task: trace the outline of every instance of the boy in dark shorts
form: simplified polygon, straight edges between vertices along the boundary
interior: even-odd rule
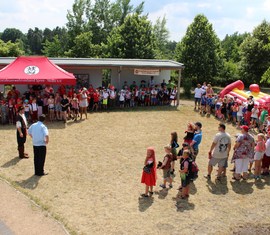
[[[188,198],[189,196],[189,187],[191,180],[191,178],[189,172],[189,163],[190,151],[188,150],[184,150],[183,153],[182,157],[182,161],[180,165],[180,171],[179,169],[181,181],[182,187],[182,191],[181,198],[184,199]]]

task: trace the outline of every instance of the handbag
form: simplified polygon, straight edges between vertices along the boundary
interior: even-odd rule
[[[152,173],[151,172],[151,169],[146,165],[145,167],[144,165],[143,171],[148,174]]]

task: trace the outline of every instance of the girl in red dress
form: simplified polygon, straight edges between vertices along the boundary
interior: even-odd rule
[[[153,147],[148,147],[147,150],[147,155],[145,159],[144,165],[144,169],[142,174],[141,183],[144,183],[145,185],[145,193],[140,196],[144,197],[148,197],[153,195],[153,186],[157,185],[156,184],[157,175],[156,172],[156,164],[155,151]],[[149,190],[150,187],[150,192]]]

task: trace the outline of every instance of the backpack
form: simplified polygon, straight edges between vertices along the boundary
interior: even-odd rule
[[[185,161],[189,161],[187,162],[189,163],[187,176],[192,180],[194,181],[195,180],[198,178],[198,173],[199,169],[198,166],[194,160],[190,157],[185,160]],[[184,164],[184,160],[183,163]]]

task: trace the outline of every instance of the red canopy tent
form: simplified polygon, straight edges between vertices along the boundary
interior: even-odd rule
[[[66,71],[56,65],[50,61],[47,57],[39,56],[31,56],[29,57],[23,56],[16,58],[13,62],[8,65],[1,70],[0,71],[0,84],[39,84],[43,85],[43,84],[47,85],[51,84],[60,85],[76,85],[76,79],[73,74]]]

